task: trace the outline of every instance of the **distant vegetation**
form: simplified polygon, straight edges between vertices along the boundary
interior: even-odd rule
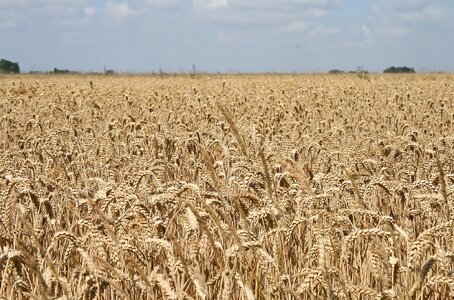
[[[0,62],[0,73],[20,73],[20,68],[18,64],[4,59],[1,59]]]
[[[54,68],[54,69],[53,73],[56,74],[77,74],[78,72],[67,70],[69,69],[62,69]]]
[[[345,71],[337,69],[332,69],[331,71],[330,69],[328,73],[331,74],[341,74],[345,73]]]
[[[332,69],[327,72],[330,74],[343,74],[347,73],[352,74],[357,74],[357,75],[362,77],[369,73],[368,71],[360,67],[359,66],[356,70],[346,71],[338,69]],[[383,73],[415,73],[415,72],[414,68],[405,66],[399,67],[392,66],[384,70]]]
[[[414,68],[404,66],[402,67],[397,67],[393,66],[384,70],[383,73],[415,73],[415,72]]]
[[[344,73],[352,74],[356,74],[361,77],[362,77],[369,73],[369,72],[361,67],[357,67],[357,69],[355,70],[346,71],[338,69],[332,69],[327,72],[330,74],[346,74]]]
[[[20,68],[18,63],[12,62],[8,60],[2,59],[0,61],[0,73],[20,73]],[[355,70],[346,71],[338,69],[332,69],[327,72],[330,74],[343,74],[347,73],[352,74],[356,74],[363,79],[367,79],[367,75],[369,72],[361,67],[359,67]],[[414,68],[405,66],[399,67],[391,66],[383,71],[383,73],[415,73]],[[81,72],[79,72],[66,69],[62,69],[54,68],[53,71],[48,72],[32,71],[31,70],[30,74],[44,74],[48,73],[59,74],[77,74]],[[104,68],[104,75],[111,75],[115,74],[114,70]],[[191,77],[194,77],[197,73],[195,66],[194,64],[191,74],[190,72]],[[160,67],[158,75],[162,76],[167,75]],[[153,72],[151,74],[155,75],[157,73]]]

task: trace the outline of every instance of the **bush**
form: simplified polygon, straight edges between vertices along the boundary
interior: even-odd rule
[[[345,73],[344,71],[336,69],[332,69],[331,71],[330,69],[328,73],[333,74],[341,74]]]
[[[415,73],[415,72],[414,68],[407,67],[405,66],[401,67],[397,67],[393,66],[388,68],[383,71],[385,73]]]
[[[69,70],[65,69],[64,70],[62,69],[54,68],[54,69],[53,73],[56,74],[69,74],[70,72]]]
[[[14,63],[10,61],[3,59],[1,59],[0,62],[0,73],[20,73],[20,69],[18,63]]]

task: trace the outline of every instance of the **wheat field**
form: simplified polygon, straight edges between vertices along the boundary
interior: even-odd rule
[[[454,298],[454,76],[445,74],[399,75],[371,75],[366,78],[349,75],[277,75],[169,77],[137,76],[0,76],[0,299],[435,299]]]

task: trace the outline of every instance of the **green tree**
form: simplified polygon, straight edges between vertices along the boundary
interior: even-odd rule
[[[54,74],[69,74],[70,72],[69,70],[65,69],[64,70],[62,69],[54,68]]]
[[[0,73],[20,73],[20,69],[18,63],[14,63],[10,61],[3,59],[1,59],[0,62]]]
[[[328,73],[331,74],[341,74],[345,73],[344,71],[337,69],[332,69],[331,71],[330,69]]]
[[[393,66],[388,68],[383,71],[385,73],[415,73],[415,72],[414,68],[404,66],[402,67],[397,67]]]

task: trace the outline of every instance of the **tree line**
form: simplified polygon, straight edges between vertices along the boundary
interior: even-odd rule
[[[415,73],[415,71],[413,67],[409,67],[405,66],[399,67],[391,66],[382,71],[384,72],[382,73]],[[341,74],[346,73],[348,72],[341,70],[337,69],[333,69],[328,71],[328,73],[333,74]],[[361,72],[363,73],[367,73],[367,71],[363,70],[359,71],[359,69],[354,71],[350,71],[347,73],[357,73]]]
[[[410,67],[402,66],[404,67],[397,67],[393,66],[384,70],[383,73],[415,73],[415,72],[414,68]]]
[[[20,73],[20,68],[18,63],[9,61],[10,60],[0,59],[0,73]],[[415,73],[414,68],[405,66],[399,67],[392,66],[385,69],[382,73]],[[61,70],[54,67],[53,73],[58,74],[67,74],[78,73],[73,71],[67,70]],[[356,69],[358,70],[352,71],[347,72],[349,73],[365,74],[369,73],[361,68]],[[337,69],[331,69],[328,73],[333,74],[337,74],[348,73],[344,71]],[[112,74],[115,72],[112,70],[105,70],[104,73],[107,74]],[[195,69],[194,65],[193,67],[194,71]]]

